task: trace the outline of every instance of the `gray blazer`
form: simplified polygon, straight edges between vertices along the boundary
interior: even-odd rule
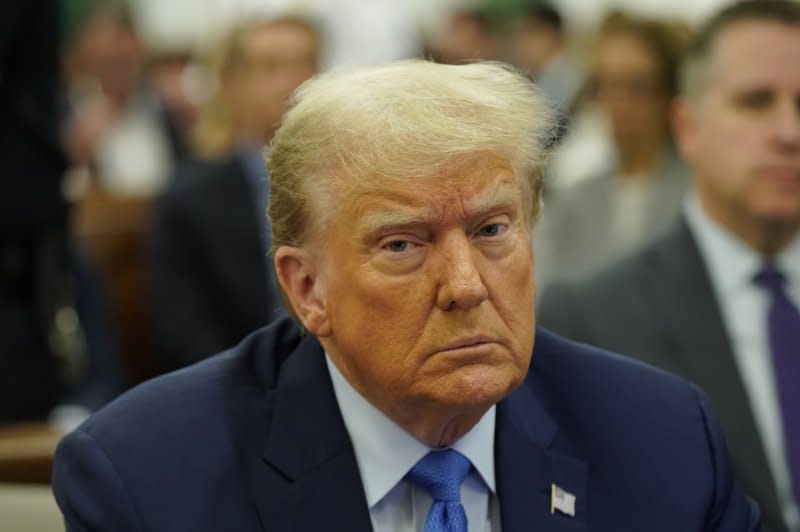
[[[611,223],[614,213],[615,199],[619,192],[619,179],[616,167],[567,189],[555,192],[545,200],[542,219],[534,234],[537,260],[537,280],[542,287],[551,281],[582,279],[636,249],[615,240],[611,232]],[[686,168],[675,152],[670,151],[645,198],[645,212],[642,245],[666,230],[679,214],[688,182]]]
[[[538,309],[538,323],[570,338],[626,354],[685,377],[699,385],[707,392],[725,430],[738,479],[745,491],[761,505],[765,527],[776,532],[787,532],[766,456],[715,297],[708,274],[688,225],[681,217],[678,224],[658,241],[590,279],[571,284],[555,284],[545,291]]]

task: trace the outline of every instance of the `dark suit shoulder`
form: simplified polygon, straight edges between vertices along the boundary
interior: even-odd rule
[[[559,423],[565,436],[581,448],[581,453],[592,457],[594,463],[608,463],[608,456],[618,456],[620,447],[635,446],[628,451],[638,456],[662,454],[663,463],[686,464],[686,458],[707,462],[711,457],[701,455],[708,450],[707,400],[704,393],[689,381],[643,362],[561,337],[539,328],[537,335],[530,384],[545,407]],[[673,442],[671,449],[661,449],[665,442]]]
[[[692,398],[696,393],[696,387],[684,379],[639,360],[611,352],[560,336],[542,328],[538,327],[531,371],[536,375],[539,386],[544,385],[562,395],[572,390],[585,401],[587,393],[602,401],[608,396],[615,401],[628,399],[638,403],[644,395],[651,401],[673,402],[676,394]]]
[[[592,482],[603,487],[593,494],[596,513],[615,520],[614,501],[634,500],[641,489],[658,493],[657,499],[647,499],[653,516],[660,513],[704,516],[703,530],[758,530],[759,514],[757,508],[744,499],[734,482],[728,451],[721,428],[705,393],[687,380],[635,360],[563,338],[538,328],[532,369],[527,383],[559,426],[560,431],[552,447],[582,456],[592,469]]]
[[[123,441],[126,447],[137,448],[130,438],[158,438],[161,442],[166,434],[174,433],[182,427],[196,425],[202,427],[224,425],[226,419],[244,403],[263,403],[266,395],[276,385],[282,364],[300,342],[302,337],[297,326],[289,318],[284,318],[251,334],[235,347],[186,368],[160,376],[134,387],[88,419],[79,429],[101,438],[109,437]],[[185,444],[185,435],[176,434],[176,443]]]

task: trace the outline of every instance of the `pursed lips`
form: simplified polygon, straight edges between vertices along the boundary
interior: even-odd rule
[[[490,343],[496,343],[496,340],[484,335],[476,335],[457,340],[442,348],[441,351],[448,351]]]

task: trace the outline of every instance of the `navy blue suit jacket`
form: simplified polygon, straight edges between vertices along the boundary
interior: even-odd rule
[[[371,523],[353,449],[338,408],[320,344],[313,336],[302,337],[290,321],[282,320],[251,335],[236,348],[194,366],[142,384],[90,418],[58,446],[52,485],[70,531],[318,531],[323,530],[368,531]],[[703,394],[687,382],[642,364],[575,343],[539,329],[530,374],[519,388],[498,404],[495,436],[496,478],[503,531],[681,532],[758,530],[758,510],[735,488],[723,436]],[[575,517],[550,512],[552,483],[577,496]]]

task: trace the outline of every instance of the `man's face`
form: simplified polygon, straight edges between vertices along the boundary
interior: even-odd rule
[[[327,327],[314,331],[339,369],[366,398],[396,420],[409,413],[432,409],[469,410],[496,403],[522,382],[530,362],[534,337],[534,303],[535,289],[532,250],[516,178],[507,162],[495,157],[473,157],[444,174],[374,192],[350,195],[342,202],[317,242],[322,249],[318,287]]]
[[[317,47],[316,38],[307,27],[297,23],[281,21],[264,25],[253,30],[244,38],[242,63],[231,80],[231,101],[236,107],[241,118],[250,123],[250,129],[264,132],[265,136],[269,136],[278,125],[288,106],[289,97],[298,86],[316,73]]]
[[[692,166],[699,195],[706,210],[719,222],[735,231],[743,225],[795,224],[800,226],[800,28],[772,22],[754,21],[738,23],[724,30],[711,53],[707,85],[695,100],[683,105],[685,119],[678,122],[677,137],[684,155]]]

